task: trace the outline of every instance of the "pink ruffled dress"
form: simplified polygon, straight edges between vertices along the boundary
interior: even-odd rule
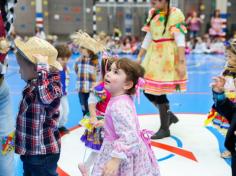
[[[92,176],[101,176],[103,172],[104,167],[109,160],[113,157],[119,158],[122,160],[118,171],[117,176],[160,176],[159,168],[153,152],[151,148],[149,139],[145,130],[141,131],[139,124],[138,119],[133,101],[131,97],[127,95],[120,95],[122,96],[113,97],[111,98],[106,111],[105,116],[105,123],[104,128],[105,134],[103,143],[100,152],[99,156],[96,161],[92,172]]]

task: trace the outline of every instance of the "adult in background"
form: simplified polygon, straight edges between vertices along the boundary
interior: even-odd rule
[[[190,38],[194,38],[197,37],[201,28],[201,23],[203,23],[202,19],[199,17],[198,16],[197,12],[195,11],[193,11],[191,15],[191,16],[188,17],[186,21],[186,22],[189,26]]]
[[[212,15],[211,22],[211,28],[209,29],[209,33],[212,38],[214,38],[219,37],[224,35],[223,30],[223,21],[220,15],[220,10],[218,9],[216,9],[213,16]]]

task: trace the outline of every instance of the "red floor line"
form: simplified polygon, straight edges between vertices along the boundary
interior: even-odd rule
[[[68,174],[59,167],[57,169],[57,174],[58,172],[59,176],[70,176]]]
[[[157,142],[152,141],[151,144],[153,146],[166,150],[172,153],[174,153],[178,155],[182,156],[191,160],[198,162],[196,158],[193,153],[183,149],[168,145]]]

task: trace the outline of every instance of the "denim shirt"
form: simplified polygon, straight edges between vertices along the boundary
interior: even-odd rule
[[[13,117],[12,108],[11,104],[10,97],[9,89],[5,81],[3,81],[3,82],[0,86],[0,137],[3,137],[8,135],[12,132],[14,131],[15,127],[15,121]]]

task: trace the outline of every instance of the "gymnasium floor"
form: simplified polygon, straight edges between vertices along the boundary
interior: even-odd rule
[[[178,124],[171,126],[172,136],[169,138],[151,142],[160,166],[161,172],[163,176],[230,176],[230,161],[220,158],[220,151],[224,150],[223,144],[224,140],[223,136],[214,128],[204,126],[204,121],[212,104],[211,88],[209,86],[212,77],[217,75],[222,71],[225,61],[223,55],[188,55],[187,58],[189,78],[188,87],[188,91],[183,94],[175,94],[168,96],[171,103],[171,110],[176,113],[181,120]],[[69,63],[71,70],[71,79],[69,89],[69,96],[70,112],[67,127],[72,129],[69,134],[62,137],[62,148],[61,157],[59,163],[59,169],[60,176],[64,176],[68,175],[75,176],[79,176],[80,174],[77,168],[77,164],[83,160],[85,149],[79,139],[84,129],[76,127],[82,116],[81,110],[77,94],[75,90],[75,82],[76,78],[73,69],[73,64],[77,56],[74,54]],[[18,72],[19,68],[16,62],[14,54],[9,54],[9,70],[7,76],[7,81],[10,87],[12,99],[14,115],[16,115],[21,97],[21,92],[25,84],[20,78]],[[140,116],[140,123],[143,128],[147,128],[154,131],[158,129],[159,124],[158,111],[148,101],[142,94],[140,103],[137,107],[137,111]],[[22,174],[22,165],[18,156],[16,156],[17,168],[17,176]],[[132,59],[136,57],[133,56],[126,56]]]

